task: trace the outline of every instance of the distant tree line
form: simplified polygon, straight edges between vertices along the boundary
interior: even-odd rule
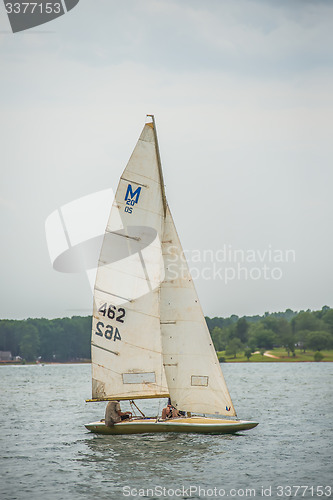
[[[295,353],[295,349],[320,351],[333,348],[333,309],[325,305],[320,311],[302,311],[298,313],[288,309],[284,312],[274,313],[266,313],[262,316],[245,316],[240,318],[234,314],[228,318],[216,317],[212,318],[206,317],[206,321],[211,334],[216,351],[226,351],[226,355],[235,355],[241,351],[250,354],[257,350],[264,350],[282,346],[289,353]],[[0,351],[10,351],[13,357],[19,356],[26,361],[33,361],[37,359],[44,361],[56,361],[61,362],[82,360],[91,358],[90,344],[91,334],[91,316],[82,317],[74,316],[70,318],[46,319],[0,320]]]
[[[0,320],[0,351],[10,351],[13,357],[19,356],[26,361],[33,361],[39,358],[44,361],[56,361],[60,362],[73,361],[83,359],[90,359],[91,316],[84,317],[74,316],[70,318],[46,319],[6,320]]]
[[[294,354],[296,349],[320,351],[333,348],[333,310],[325,305],[320,311],[305,311],[295,312],[289,309],[284,312],[270,313],[266,312],[263,316],[239,317],[234,315],[228,318],[212,318],[206,317],[206,321],[211,334],[216,351],[226,351],[226,356],[235,355],[240,351],[244,351],[246,356],[257,350],[265,350],[277,347],[283,347],[289,354]]]

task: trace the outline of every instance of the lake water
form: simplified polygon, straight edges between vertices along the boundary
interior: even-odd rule
[[[83,424],[103,417],[106,403],[84,403],[85,398],[91,397],[90,378],[90,365],[9,366],[0,368],[1,437],[0,500],[30,499],[57,500],[94,500],[132,498],[291,498],[306,498],[331,497],[328,485],[332,486],[332,385],[333,363],[249,363],[223,364],[222,368],[239,418],[260,421],[258,428],[232,436],[167,434],[163,435],[99,436],[88,432]],[[154,415],[159,407],[158,399],[140,403],[141,407]],[[296,492],[296,486],[304,486]]]

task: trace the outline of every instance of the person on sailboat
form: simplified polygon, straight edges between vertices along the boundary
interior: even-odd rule
[[[172,416],[172,412],[171,405],[167,405],[167,407],[163,408],[162,411],[162,419],[164,420],[171,417]]]
[[[132,418],[132,413],[128,411],[126,412],[122,412],[121,409],[119,401],[110,401],[107,406],[106,408],[105,417],[105,423],[108,427],[112,427],[115,423],[118,423],[124,420],[127,420]]]
[[[163,420],[180,416],[180,414],[178,410],[171,404],[171,401],[169,397],[167,407],[163,408],[162,413],[162,418]]]

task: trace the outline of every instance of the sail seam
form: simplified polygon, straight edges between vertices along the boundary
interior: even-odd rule
[[[161,356],[162,352],[161,351],[155,350],[154,349],[141,346],[124,341],[124,344],[139,349],[146,351],[148,351],[153,353],[160,354]]]
[[[128,276],[132,276],[134,275],[136,279],[141,280],[142,280],[147,283],[148,287],[150,288],[148,284],[147,279],[146,277],[139,276],[129,272],[126,272],[118,268],[119,269],[115,269],[116,272],[123,275]],[[152,291],[159,286],[160,281],[157,279],[153,280],[149,280],[150,285],[156,283],[156,285],[152,287]],[[99,260],[99,264],[106,265],[103,261]],[[115,295],[111,293],[106,291],[105,292],[106,293],[108,293],[110,295]],[[100,289],[94,288],[102,292],[104,291]],[[126,299],[124,297],[120,297],[118,298],[122,298]],[[131,302],[131,300],[127,300],[130,302]]]
[[[158,319],[159,319],[159,316],[158,316],[141,311],[138,311],[134,309],[132,309],[131,312],[133,312],[133,311],[137,314],[144,316],[147,316],[151,318]],[[94,314],[95,315],[93,315],[95,319],[99,320],[100,318]],[[109,293],[108,292],[104,292],[107,294]],[[112,295],[113,294],[108,294],[110,295]],[[131,302],[133,301],[128,301]],[[125,298],[124,300],[126,300]]]
[[[136,205],[135,210],[138,212],[145,212],[150,213],[156,215],[161,215],[161,213],[156,211],[150,210],[146,209],[148,208],[144,208],[137,206]],[[121,202],[118,202],[118,209],[123,208],[121,207],[126,207],[126,205],[123,201],[119,201]]]
[[[135,349],[140,349],[146,351],[162,355],[161,351],[146,347],[140,346],[136,344],[124,341],[123,340],[123,344],[126,345],[133,347],[137,348]],[[118,355],[121,353],[117,352],[109,350],[92,342],[91,343],[92,347],[93,346],[112,353]]]
[[[106,351],[118,356],[121,353],[114,351],[110,350],[104,347],[98,345],[92,342],[91,344],[93,347],[97,347],[98,348]]]
[[[149,186],[145,184],[143,184],[139,182],[132,180],[127,179],[123,177],[121,177],[121,180],[125,180],[124,181],[136,184],[146,188],[149,188]],[[152,179],[151,179],[151,180],[155,181]]]
[[[120,232],[115,231],[111,231],[107,229],[106,228],[106,233],[115,235],[123,237],[128,239],[132,239],[137,241],[141,241],[141,238],[139,237],[131,236],[119,233]]]
[[[142,177],[151,181],[157,184],[161,183],[160,182],[154,178],[148,176],[141,173],[140,174],[136,172],[132,171],[128,169],[127,168],[127,173],[132,173],[133,175]],[[130,181],[126,181],[128,182],[132,182],[137,183],[136,181],[132,180]],[[148,185],[147,187],[149,187]]]
[[[112,296],[123,300],[127,302],[132,302],[132,300],[128,298],[117,295],[112,293],[105,290],[103,290],[95,286],[94,289],[96,291],[100,291],[98,292],[104,293],[110,296]]]

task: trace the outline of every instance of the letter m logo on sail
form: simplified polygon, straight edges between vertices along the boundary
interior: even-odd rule
[[[125,201],[130,201],[131,203],[129,204],[133,205],[138,202],[141,190],[141,187],[138,187],[133,193],[132,186],[129,184],[127,188],[126,194],[125,197]]]
[[[141,191],[141,187],[138,187],[133,193],[133,190],[131,184],[128,184],[126,193],[125,197],[126,205],[129,205],[125,207],[125,212],[132,213],[132,207],[138,202]]]

